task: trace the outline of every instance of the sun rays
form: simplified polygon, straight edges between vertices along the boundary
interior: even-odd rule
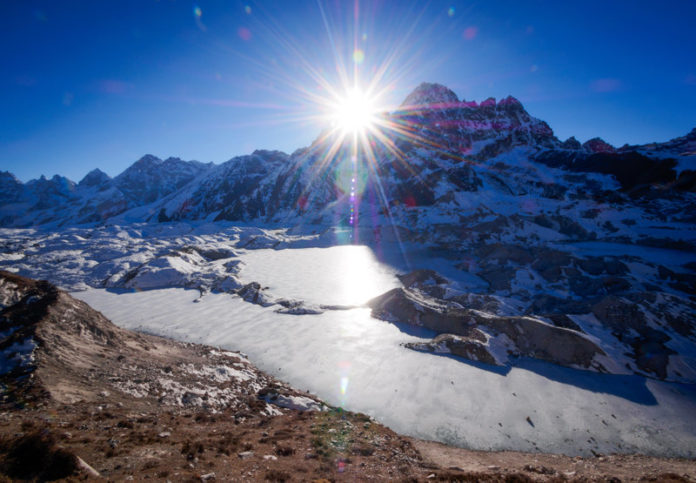
[[[368,97],[366,93],[356,88],[348,92],[343,98],[339,99],[334,109],[332,120],[335,126],[341,130],[346,134],[359,133],[366,130],[374,129],[374,125],[376,118],[377,109],[375,100]]]
[[[380,32],[372,22],[374,12],[356,0],[350,8],[336,8],[320,0],[317,5],[326,39],[322,45],[308,43],[309,37],[290,35],[286,27],[270,12],[264,12],[266,21],[250,24],[256,39],[267,39],[281,55],[269,62],[251,56],[247,59],[259,69],[258,83],[272,85],[284,95],[288,104],[270,113],[268,127],[283,124],[304,125],[309,130],[322,130],[310,146],[293,157],[293,182],[284,187],[296,198],[296,208],[301,214],[313,206],[327,207],[312,222],[332,222],[351,236],[343,243],[377,242],[384,230],[394,225],[392,239],[398,242],[398,216],[394,208],[400,201],[397,194],[390,192],[383,178],[398,173],[420,183],[426,183],[409,161],[408,151],[417,145],[439,151],[447,148],[436,145],[426,126],[419,122],[422,107],[394,105],[394,99],[404,97],[394,92],[410,84],[416,70],[436,60],[437,55],[426,56],[414,40],[425,33],[436,36],[436,25],[422,19],[419,12],[393,18],[392,29]],[[289,211],[280,216],[290,218],[293,214]]]

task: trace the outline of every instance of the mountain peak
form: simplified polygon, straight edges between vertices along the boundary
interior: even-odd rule
[[[0,180],[3,180],[7,182],[13,182],[18,184],[22,184],[21,183],[14,174],[8,171],[0,171]]]
[[[581,143],[573,136],[572,136],[560,144],[563,149],[574,150],[580,150],[582,147]]]
[[[408,95],[402,104],[405,107],[419,107],[437,105],[458,104],[459,100],[456,94],[451,90],[445,86],[435,83],[429,83],[423,82]]]
[[[593,153],[611,153],[616,152],[616,149],[611,145],[598,137],[596,137],[589,140],[582,144],[582,147],[589,151]]]
[[[91,171],[83,177],[83,178],[78,184],[78,186],[97,186],[102,184],[111,180],[111,179],[108,175],[98,168]]]
[[[161,164],[163,161],[159,158],[158,157],[151,154],[146,154],[143,156],[135,163],[133,164],[140,165],[154,165]]]
[[[510,95],[508,95],[508,96],[498,102],[498,106],[513,109],[520,109],[523,107],[521,102],[517,99],[514,97]]]

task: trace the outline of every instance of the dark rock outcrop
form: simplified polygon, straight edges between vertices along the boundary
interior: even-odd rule
[[[478,361],[487,362],[505,359],[509,356],[531,357],[562,365],[603,371],[607,370],[595,357],[606,355],[603,350],[581,333],[565,328],[550,325],[532,317],[520,317],[500,316],[466,308],[457,303],[433,297],[417,289],[396,288],[367,302],[374,317],[389,321],[405,323],[429,329],[441,334],[449,334],[450,337],[437,339],[431,343],[414,347],[422,350],[428,347],[437,352],[453,346],[459,356],[474,355]],[[495,337],[505,353],[496,357],[488,348],[488,337]],[[417,273],[412,278],[423,277]]]

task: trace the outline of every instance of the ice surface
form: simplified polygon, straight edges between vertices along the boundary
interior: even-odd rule
[[[170,289],[117,294],[100,288],[74,293],[122,327],[145,330],[181,340],[204,343],[246,352],[254,364],[299,388],[309,390],[333,405],[367,413],[401,433],[478,449],[537,450],[587,455],[592,450],[599,452],[639,452],[663,455],[696,456],[696,391],[694,386],[659,382],[635,376],[595,374],[532,361],[522,361],[520,366],[508,370],[405,349],[400,344],[425,340],[410,334],[407,328],[371,318],[368,309],[329,311],[319,315],[295,316],[276,314],[273,309],[252,305],[227,294],[209,294],[196,303],[198,290]],[[288,259],[286,264],[269,265],[281,279],[291,277],[282,270],[298,262]],[[312,294],[297,294],[308,300]],[[294,251],[283,251],[290,258]]]
[[[313,304],[336,305],[360,305],[372,298],[401,285],[395,275],[395,270],[388,266],[378,262],[373,253],[367,246],[350,246],[324,248],[311,248],[287,250],[274,250],[268,249],[250,250],[239,254],[244,264],[239,276],[243,283],[255,281],[269,288],[270,292],[277,297],[302,300]]]

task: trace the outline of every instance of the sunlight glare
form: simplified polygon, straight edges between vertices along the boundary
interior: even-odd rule
[[[348,305],[362,305],[372,298],[378,295],[383,288],[379,283],[384,273],[371,249],[363,245],[343,246],[339,263],[341,278],[339,282],[340,286],[340,298]]]
[[[358,89],[353,89],[342,99],[336,104],[334,115],[334,121],[338,128],[342,130],[344,134],[349,134],[366,131],[372,128],[376,120],[375,115],[377,110],[374,101],[363,92]]]

